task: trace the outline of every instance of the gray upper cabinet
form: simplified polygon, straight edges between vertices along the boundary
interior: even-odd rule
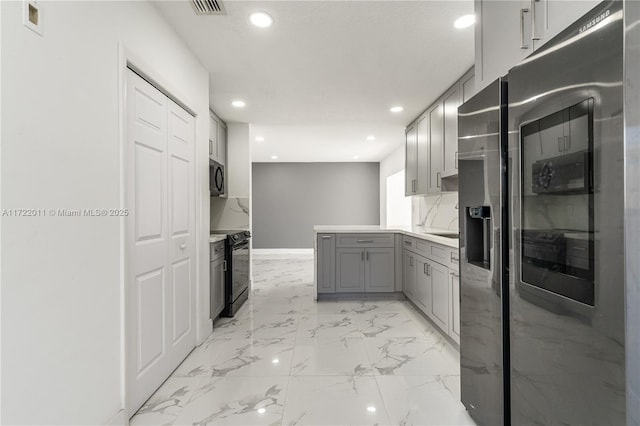
[[[514,1],[492,0],[475,0],[475,13],[479,20],[475,28],[475,66],[476,88],[480,90],[499,77],[505,75],[508,70],[541,46],[599,3],[599,1],[589,0],[568,1],[564,0],[534,0]]]
[[[405,195],[408,196],[415,195],[417,191],[418,156],[417,143],[417,126],[414,125],[407,128],[406,135],[405,167]]]
[[[429,160],[428,158],[429,172],[428,193],[437,193],[441,191],[441,180],[443,168],[444,146],[444,109],[443,102],[439,102],[428,112],[429,124]]]
[[[418,119],[416,124],[417,136],[417,173],[416,194],[425,194],[429,192],[428,184],[429,184],[429,169],[428,165],[430,160],[430,151],[429,118],[426,114]]]
[[[213,114],[210,114],[209,121],[209,158],[212,160],[217,161],[218,155],[217,157],[218,139],[218,121],[214,118]]]
[[[318,234],[317,239],[317,271],[317,293],[334,293],[336,290],[336,272],[335,263],[336,259],[335,234]]]
[[[585,14],[592,8],[599,4],[602,0],[581,0],[577,1],[555,0],[536,0],[530,2],[530,9],[536,14],[531,16],[535,23],[535,31],[532,36],[534,40],[534,50],[541,46],[575,21]]]
[[[223,165],[227,164],[226,163],[227,128],[226,124],[213,113],[210,110],[209,123],[209,158]]]
[[[450,88],[422,114],[407,127],[406,135],[405,196],[420,195],[439,193],[443,191],[442,178],[448,176],[457,175],[457,109],[464,99],[470,98],[474,93],[474,72],[472,68]]]
[[[217,126],[218,130],[217,135],[218,133],[218,159],[217,161],[223,165],[226,165],[227,153],[227,129],[226,124],[220,121]]]
[[[464,89],[464,81],[460,86],[456,87],[447,94],[443,102],[444,108],[444,160],[443,175],[447,176],[457,174],[458,137],[457,128],[457,110],[461,103],[461,96]]]
[[[466,74],[463,78],[461,84],[462,91],[461,96],[461,103],[463,103],[470,99],[475,93],[475,74],[471,71]]]
[[[475,0],[475,15],[480,18],[475,27],[475,44],[476,48],[475,65],[476,88],[480,89],[499,77],[505,75],[508,70],[533,51],[531,36],[530,14],[529,7],[531,2],[527,1]]]

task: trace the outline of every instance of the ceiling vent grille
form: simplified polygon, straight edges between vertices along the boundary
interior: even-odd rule
[[[192,5],[194,10],[196,14],[201,15],[222,15],[226,13],[221,0],[191,0]]]

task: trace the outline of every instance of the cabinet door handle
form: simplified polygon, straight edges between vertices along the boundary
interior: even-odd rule
[[[323,234],[322,239],[329,239],[333,237],[329,235],[328,235],[324,235]]]
[[[460,259],[453,254],[455,253],[451,253],[451,262],[458,262],[459,260]]]
[[[370,252],[366,251],[366,260],[369,261],[369,253]]]
[[[459,278],[459,274],[454,272],[450,272],[450,275],[454,277]]]
[[[213,153],[213,142],[210,138],[209,140],[209,155],[212,155]]]
[[[536,10],[535,3],[540,0],[531,0],[531,11],[532,31],[532,35],[531,39],[534,40],[540,40],[540,36],[536,36]]]
[[[361,254],[361,261],[364,261],[364,251],[362,251]]]
[[[426,262],[424,265],[423,271],[425,275],[428,275],[427,267],[428,265]]]
[[[524,34],[524,23],[525,25],[524,19],[525,21],[524,15],[529,12],[529,8],[524,8],[520,9],[520,39],[521,43],[520,48],[523,49],[527,49],[530,47],[527,45],[525,45]]]
[[[564,136],[564,151],[568,151],[570,149],[571,145],[571,141],[569,136]]]
[[[436,177],[437,175],[437,187],[440,188],[441,186],[441,172],[437,172]]]
[[[562,137],[558,137],[558,150],[559,152],[563,152],[564,150],[563,138]]]
[[[223,271],[227,271],[227,261],[225,261],[227,260],[223,261]]]
[[[409,259],[410,261],[410,266],[413,267],[413,259],[410,255]]]
[[[412,245],[411,241],[404,241],[404,244],[410,246]]]
[[[426,272],[427,276],[431,276],[431,268],[430,264],[424,264],[426,265],[427,273]]]
[[[374,240],[357,240],[357,243],[374,243]]]

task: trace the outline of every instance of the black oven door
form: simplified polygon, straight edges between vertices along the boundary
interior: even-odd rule
[[[247,241],[231,247],[231,287],[230,291],[231,299],[231,303],[235,302],[242,296],[245,291],[248,291],[249,281],[249,241]]]

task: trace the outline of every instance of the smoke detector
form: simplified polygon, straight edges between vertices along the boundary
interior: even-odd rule
[[[222,15],[226,14],[224,7],[221,0],[191,0],[192,7],[197,15]]]

